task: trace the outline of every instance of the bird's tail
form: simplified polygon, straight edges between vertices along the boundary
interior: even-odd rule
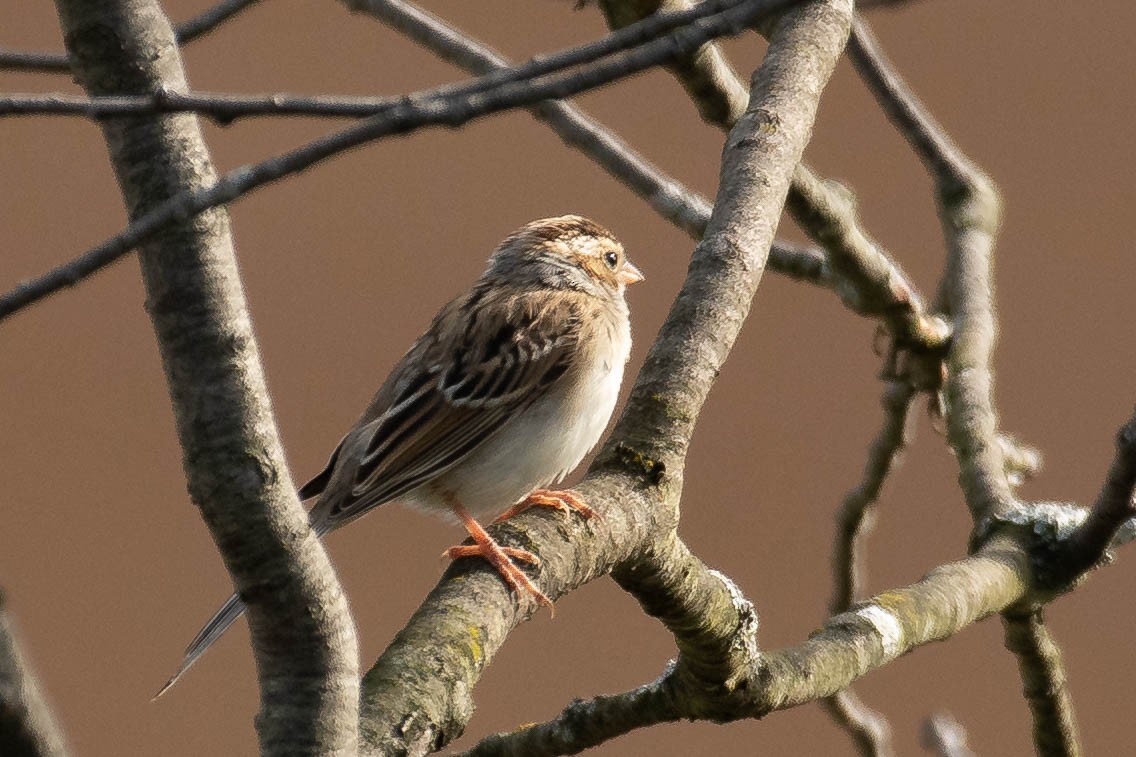
[[[166,692],[194,663],[245,611],[245,606],[235,593],[224,604],[220,609],[205,625],[189,645],[186,650],[180,666],[170,679],[158,690],[154,697],[156,699]]]

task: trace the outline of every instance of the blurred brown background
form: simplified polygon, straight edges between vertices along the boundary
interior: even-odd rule
[[[160,702],[150,702],[193,634],[229,591],[228,579],[185,489],[166,390],[132,258],[0,325],[0,577],[31,660],[80,756],[252,754],[257,694],[243,622]],[[1045,452],[1046,469],[1024,496],[1091,502],[1112,456],[1112,437],[1136,401],[1132,308],[1132,134],[1135,6],[1112,2],[1095,14],[1071,12],[1061,4],[928,0],[871,16],[882,43],[925,101],[1003,190],[1007,210],[996,261],[1001,333],[996,363],[1002,423]],[[684,274],[692,242],[523,112],[485,119],[459,131],[431,130],[358,150],[240,201],[231,209],[245,280],[282,436],[298,482],[315,472],[387,371],[441,303],[468,285],[502,235],[534,217],[570,212],[593,216],[620,235],[649,280],[631,292],[637,368]],[[799,643],[826,614],[834,509],[859,472],[881,416],[872,323],[848,314],[831,293],[769,275],[701,420],[689,462],[681,533],[707,562],[734,577],[760,610],[763,647]],[[463,76],[375,22],[331,2],[269,0],[184,52],[192,85],[205,91],[394,94]],[[572,698],[622,690],[656,677],[674,650],[669,635],[606,579],[561,600],[554,622],[543,612],[513,634],[476,691],[479,709],[458,747],[493,731],[552,716]],[[0,119],[0,289],[41,272],[121,229],[124,214],[98,129],[80,119]],[[918,752],[920,721],[932,711],[948,710],[968,727],[972,746],[984,756],[1030,752],[1028,709],[996,619],[896,661],[858,683],[860,694],[890,717],[901,753]],[[928,180],[845,63],[826,93],[808,160],[857,190],[866,224],[930,294],[944,257]],[[1133,743],[1134,555],[1131,551],[1047,612],[1065,656],[1088,754],[1119,754]],[[464,535],[446,524],[391,506],[329,540],[359,624],[364,665],[374,660],[442,572],[438,553]],[[921,412],[914,445],[886,489],[870,550],[870,591],[913,582],[932,566],[964,555],[969,523],[949,450]],[[582,105],[688,184],[713,196],[723,135],[704,124],[667,74],[655,72],[581,98]],[[603,754],[851,754],[850,742],[815,705],[754,723],[667,725],[632,734],[596,751]],[[599,37],[605,29],[595,8],[573,13],[570,2],[435,2],[428,5],[515,59]],[[263,120],[206,130],[219,169],[259,160],[337,127],[333,122]],[[19,49],[62,49],[51,4],[1,2],[0,44]],[[0,91],[76,91],[67,77],[3,74]],[[729,53],[748,74],[764,46],[751,36],[729,43]],[[206,7],[205,0],[178,0],[167,9],[179,21]]]

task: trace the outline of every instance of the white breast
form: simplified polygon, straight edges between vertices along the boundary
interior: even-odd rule
[[[535,489],[556,483],[574,469],[599,440],[617,403],[625,364],[630,352],[631,342],[628,322],[625,317],[613,329],[613,338],[604,340],[606,349],[597,351],[589,364],[563,386],[558,386],[508,423],[493,437],[455,467],[432,482],[431,489],[452,492],[476,518],[496,515]],[[437,513],[439,502],[433,497],[425,497],[426,492],[417,492],[406,500]]]

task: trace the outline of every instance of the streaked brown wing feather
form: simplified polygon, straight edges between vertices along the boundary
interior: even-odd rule
[[[512,296],[490,303],[484,290],[476,289],[468,297],[451,304],[441,312],[430,329],[400,363],[350,436],[360,435],[367,440],[358,461],[333,460],[329,466],[355,464],[350,492],[315,519],[321,533],[334,529],[379,504],[398,497],[445,472],[498,432],[510,418],[539,398],[567,371],[575,354],[580,327],[579,304],[574,298],[558,298],[551,304],[545,292]],[[326,482],[332,474],[318,476]]]

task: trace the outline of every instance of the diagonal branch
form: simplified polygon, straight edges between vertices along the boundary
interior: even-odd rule
[[[655,681],[624,693],[574,701],[553,720],[486,737],[471,748],[455,757],[545,757],[578,753],[636,729],[680,719],[683,715],[674,705],[671,688],[672,680],[668,672]]]
[[[526,513],[497,527],[499,539],[536,548],[542,558],[538,580],[547,596],[556,597],[619,566],[617,579],[674,632],[682,655],[675,675],[682,680],[707,674],[723,639],[736,640],[739,627],[754,631],[753,611],[724,578],[695,560],[674,535],[685,453],[699,411],[741,327],[761,277],[793,170],[809,136],[821,91],[845,42],[852,9],[850,0],[805,3],[781,16],[763,65],[755,75],[752,107],[739,121],[724,147],[719,193],[705,239],[696,247],[686,280],[646,360],[624,414],[579,491],[605,514],[602,521],[566,522],[548,514]],[[453,566],[364,679],[361,731],[368,748],[387,753],[417,753],[446,743],[461,731],[472,710],[471,692],[482,671],[522,616],[505,586],[481,566]],[[727,656],[736,665],[753,659],[753,643]],[[753,678],[748,672],[732,681],[734,689]]]
[[[850,686],[823,700],[822,704],[839,726],[848,733],[859,753],[865,757],[893,757],[895,753],[890,725],[886,717],[866,704]]]
[[[179,44],[184,45],[210,32],[231,18],[260,1],[261,0],[222,0],[216,4],[176,27],[175,34]],[[0,69],[10,69],[65,73],[70,71],[70,62],[68,56],[63,53],[11,51],[0,49]]]
[[[368,142],[434,125],[458,126],[478,117],[548,99],[570,96],[659,64],[701,44],[706,39],[738,32],[755,18],[789,2],[789,0],[749,0],[728,6],[722,12],[710,14],[710,8],[699,6],[703,16],[673,30],[672,20],[645,22],[586,47],[591,51],[635,43],[636,47],[565,73],[545,74],[547,59],[572,60],[579,55],[573,49],[533,64],[490,74],[460,88],[449,86],[405,96],[391,111],[268,160],[233,170],[217,181],[191,192],[180,192],[134,218],[130,227],[74,260],[38,278],[23,282],[0,298],[0,319],[58,290],[73,285],[119,258],[169,224],[234,200],[248,192]],[[532,74],[530,80],[501,82],[522,69]],[[660,35],[641,42],[645,27]],[[490,88],[485,82],[498,82]]]
[[[838,530],[833,553],[834,590],[829,609],[832,614],[846,611],[862,593],[864,556],[864,542],[874,520],[874,509],[884,482],[907,443],[906,431],[915,391],[908,381],[897,381],[888,383],[882,399],[885,415],[884,424],[872,444],[861,482],[846,495],[838,515]],[[862,755],[890,755],[895,752],[891,742],[891,730],[883,715],[873,710],[849,688],[824,701],[824,705],[833,717],[851,735]]]
[[[881,401],[884,411],[884,423],[871,446],[861,481],[847,493],[837,516],[838,529],[833,558],[834,591],[828,607],[832,613],[843,612],[862,594],[863,543],[872,524],[874,509],[884,482],[896,464],[899,456],[908,443],[907,426],[915,391],[910,385],[904,382],[892,382],[887,385]]]
[[[1057,586],[1067,584],[1102,560],[1123,526],[1136,516],[1136,414],[1118,432],[1116,442],[1116,454],[1101,490],[1085,522],[1070,538],[1060,558],[1056,560],[1053,584]]]
[[[64,757],[68,754],[62,733],[41,691],[34,674],[20,650],[11,616],[7,609],[5,596],[0,591],[0,753],[30,757]]]
[[[918,292],[898,265],[862,228],[852,195],[838,184],[820,179],[807,165],[801,164],[794,171],[787,207],[794,219],[811,239],[827,251],[832,264],[840,266],[838,288],[846,304],[858,313],[885,316],[894,336],[904,346],[913,346],[924,351],[939,352],[944,348],[950,330],[941,320],[928,316]],[[745,109],[749,95],[736,73],[716,45],[707,43],[695,53],[672,64],[670,70],[691,97],[703,118],[710,124],[729,130]],[[616,29],[652,15],[692,7],[692,0],[600,0],[599,4],[611,28]]]
[[[633,691],[574,703],[552,721],[487,738],[488,749],[478,745],[469,754],[566,754],[597,742],[587,740],[599,730],[608,739],[642,726],[679,719],[710,719],[720,722],[763,717],[771,713],[837,694],[863,675],[886,664],[921,645],[947,639],[973,623],[1012,606],[1027,593],[1031,568],[1029,556],[1013,540],[998,534],[971,556],[935,568],[916,584],[894,588],[829,619],[799,645],[762,654],[758,678],[747,687],[728,690],[723,685],[694,687],[673,666],[661,679]],[[628,711],[633,703],[643,706],[622,722],[619,714]],[[716,697],[716,708],[707,710],[707,697]]]
[[[190,495],[206,523],[247,609],[261,692],[257,729],[263,754],[345,753],[357,743],[358,653],[352,620],[334,571],[297,498],[278,437],[239,276],[226,212],[220,210],[194,217],[183,216],[142,245],[139,256],[147,304],[167,377]],[[79,84],[93,94],[186,89],[185,75],[172,29],[156,0],[124,0],[109,3],[57,0],[61,24]],[[106,120],[101,126],[130,217],[146,217],[180,193],[198,193],[216,178],[197,120],[183,114]]]
[[[710,203],[644,158],[612,131],[569,102],[548,100],[528,109],[535,118],[545,123],[570,146],[577,148],[647,203],[661,216],[685,231],[696,241],[701,240],[710,217]],[[511,66],[510,62],[483,44],[439,18],[405,0],[348,0],[347,4],[355,11],[368,13],[414,40],[448,62],[475,75]],[[821,252],[776,241],[770,252],[769,267],[776,272],[823,286],[832,286],[831,272]]]
[[[710,215],[710,201],[683,186],[644,158],[618,136],[571,103],[555,101],[544,101],[528,109],[531,114],[545,123],[568,144],[584,152],[611,175],[649,203],[654,210],[697,240],[701,238]],[[346,3],[354,10],[367,13],[401,32],[451,64],[477,75],[509,67],[511,63],[494,51],[437,17],[411,3],[400,0],[350,0]]]
[[[855,200],[851,192],[836,182],[823,180],[807,169],[796,170],[787,208],[794,219],[826,251],[843,301],[854,312],[882,318],[898,347],[927,354],[937,365],[949,342],[952,328],[940,317],[930,314],[918,290],[896,261],[868,235],[859,222]]]

